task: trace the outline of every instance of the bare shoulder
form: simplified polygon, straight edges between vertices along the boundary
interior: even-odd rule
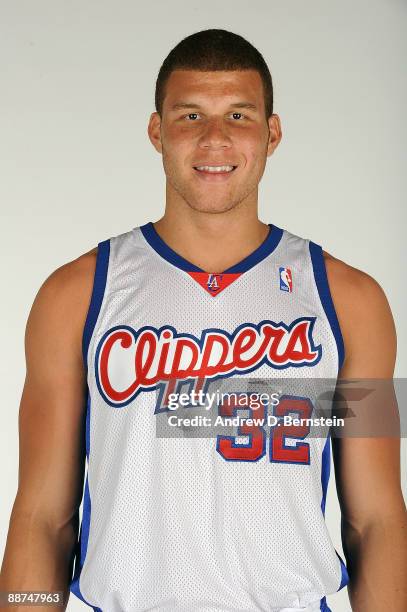
[[[42,284],[37,294],[36,299],[49,300],[55,301],[59,303],[64,302],[67,308],[71,308],[80,307],[83,303],[88,301],[89,295],[92,289],[97,255],[97,246],[89,251],[55,269],[45,280]]]
[[[40,333],[43,339],[45,329],[51,331],[54,338],[58,337],[62,341],[66,343],[66,348],[71,346],[79,356],[83,329],[91,298],[97,254],[97,246],[89,251],[55,269],[44,281],[40,287],[34,299],[28,319],[26,334],[26,344],[36,344],[37,337]]]
[[[386,297],[382,288],[378,282],[371,276],[365,272],[352,266],[324,251],[323,254],[329,283],[331,291],[338,300],[342,300],[352,305],[352,309],[364,308],[367,303],[372,307],[372,303],[383,303]]]
[[[341,260],[324,251],[324,258],[330,290],[345,344],[345,353],[348,357],[357,351],[364,350],[367,359],[368,352],[381,345],[383,352],[388,352],[389,362],[395,358],[396,338],[394,323],[389,303],[383,288],[374,278],[365,272],[353,267]]]
[[[93,278],[96,264],[97,252],[97,246],[89,251],[79,256],[73,260],[64,264],[53,271],[45,280],[39,290],[43,292],[56,293],[61,291],[70,295],[71,299],[80,298],[81,294],[81,288],[85,289],[89,284],[93,284]],[[77,289],[77,291],[72,292],[73,289]]]

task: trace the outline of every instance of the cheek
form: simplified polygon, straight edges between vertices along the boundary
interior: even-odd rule
[[[188,165],[189,161],[193,158],[193,154],[196,149],[196,145],[192,140],[190,135],[189,136],[179,131],[175,134],[168,133],[162,141],[163,143],[163,154],[171,165],[179,166]]]
[[[186,147],[192,143],[194,143],[199,138],[198,131],[190,128],[192,127],[184,128],[178,126],[176,127],[167,127],[162,134],[163,138],[167,143],[171,147]]]
[[[164,164],[167,168],[171,168],[176,171],[180,171],[185,164],[185,158],[187,153],[183,147],[178,143],[176,144],[172,142],[163,146],[163,160]]]
[[[258,142],[251,145],[253,146],[248,146],[245,150],[245,154],[247,166],[252,172],[254,168],[261,168],[264,164],[266,160],[266,153],[265,146],[260,147]]]
[[[262,164],[266,156],[267,148],[267,139],[265,139],[263,131],[253,131],[252,133],[248,134],[243,138],[238,139],[235,143],[236,151],[239,151],[246,159],[247,165],[251,166],[257,164]]]

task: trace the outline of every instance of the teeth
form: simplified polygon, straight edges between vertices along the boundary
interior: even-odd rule
[[[200,166],[196,167],[197,170],[209,172],[229,172],[233,170],[235,166],[231,166],[227,165],[225,166]]]

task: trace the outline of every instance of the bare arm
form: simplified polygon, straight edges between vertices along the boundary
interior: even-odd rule
[[[35,299],[28,319],[25,340],[26,362],[26,377],[21,400],[19,418],[19,473],[18,488],[12,511],[0,580],[0,591],[63,591],[66,596],[72,573],[74,548],[78,534],[78,512],[82,495],[85,453],[84,441],[85,411],[85,376],[81,351],[82,333],[91,294],[96,253],[92,251],[58,269],[44,282]],[[1,608],[15,612],[20,611],[62,610],[62,607],[25,606]]]
[[[350,579],[348,590],[352,607],[355,612],[382,612],[386,610],[401,612],[407,609],[407,515],[400,482],[400,440],[396,437],[376,437],[355,437],[333,438],[333,453],[338,494],[342,515],[342,527],[343,543]],[[329,282],[345,343],[345,360],[339,378],[392,379],[396,355],[396,337],[393,319],[385,294],[377,283],[369,276],[330,257],[326,259]]]

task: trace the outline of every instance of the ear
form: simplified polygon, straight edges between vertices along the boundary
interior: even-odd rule
[[[269,136],[267,150],[267,157],[271,156],[274,151],[277,147],[281,140],[282,136],[281,125],[279,116],[276,114],[272,114],[268,120],[269,132]]]
[[[158,112],[153,112],[150,117],[148,128],[148,134],[151,142],[156,150],[160,153],[162,153],[161,130],[161,118]]]

